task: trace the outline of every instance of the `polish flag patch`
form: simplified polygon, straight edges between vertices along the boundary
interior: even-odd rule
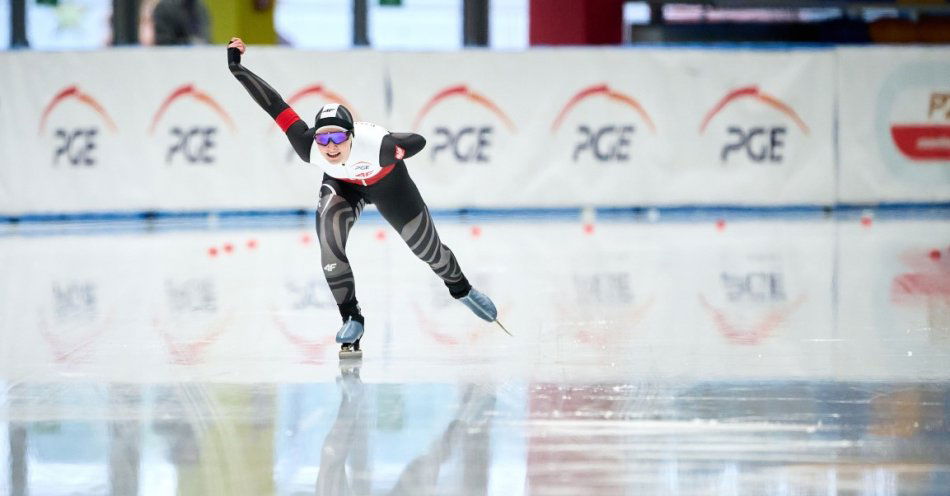
[[[404,158],[405,154],[405,150],[399,146],[397,146],[399,145],[395,146],[395,158],[396,160],[400,160]]]

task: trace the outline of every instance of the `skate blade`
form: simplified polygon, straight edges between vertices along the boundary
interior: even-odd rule
[[[342,360],[360,359],[362,356],[362,350],[353,350],[351,351],[339,351],[339,358]]]
[[[514,336],[501,324],[501,322],[496,319],[496,320],[493,321],[507,334],[512,337]]]

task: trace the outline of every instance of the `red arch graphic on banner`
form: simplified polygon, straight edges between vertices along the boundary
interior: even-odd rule
[[[40,135],[45,130],[46,122],[49,116],[58,105],[69,98],[74,98],[90,107],[102,117],[110,131],[117,132],[117,126],[103,107],[94,98],[80,90],[76,85],[72,85],[61,90],[51,101],[44,110],[41,116],[39,130]]]
[[[785,114],[794,121],[799,128],[807,135],[810,132],[807,126],[794,110],[793,108],[771,95],[761,92],[757,86],[749,86],[733,90],[724,97],[707,113],[702,122],[700,128],[700,134],[704,133],[711,119],[728,105],[734,101],[741,98],[753,98],[774,108]]]
[[[226,124],[231,128],[232,132],[236,131],[236,127],[234,121],[224,109],[209,95],[198,89],[192,84],[186,84],[173,91],[164,101],[155,115],[152,121],[148,133],[153,134],[158,123],[174,101],[185,96],[190,96],[194,98],[198,101],[208,106],[219,115]]]
[[[505,114],[503,110],[490,100],[482,95],[471,90],[464,84],[446,88],[438,93],[426,103],[417,115],[413,123],[413,129],[418,130],[421,123],[427,113],[439,103],[443,100],[451,97],[458,96],[464,97],[486,108],[493,113],[512,131],[518,131],[512,120]]]
[[[603,95],[613,100],[628,106],[634,109],[645,123],[652,133],[656,132],[655,124],[649,115],[638,101],[628,95],[612,90],[607,84],[601,84],[588,87],[575,94],[562,109],[553,122],[551,128],[552,134],[558,129],[569,112],[578,104],[582,101],[590,97],[598,95]]]

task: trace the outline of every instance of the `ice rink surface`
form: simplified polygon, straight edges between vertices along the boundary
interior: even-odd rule
[[[441,234],[473,284],[494,299],[513,338],[472,315],[378,218],[367,212],[350,237],[348,250],[367,324],[362,361],[340,364],[334,339],[340,320],[323,277],[309,217],[167,223],[6,224],[0,227],[0,323],[0,494],[23,495],[643,495],[950,495],[950,216],[859,219],[857,215],[763,218],[666,218],[652,213],[631,219],[602,217],[589,227],[574,217],[435,218]]]

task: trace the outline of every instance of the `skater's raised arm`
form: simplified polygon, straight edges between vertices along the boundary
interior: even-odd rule
[[[246,51],[246,46],[240,38],[232,38],[227,49],[228,63],[229,69],[234,76],[244,87],[251,96],[276,122],[284,132],[300,158],[308,162],[314,134],[314,130],[309,128],[296,113],[282,98],[279,93],[266,82],[241,64],[241,55]]]
[[[380,164],[391,164],[398,160],[411,157],[416,154],[424,148],[426,141],[424,137],[418,134],[412,133],[391,133],[383,138],[380,150]]]

